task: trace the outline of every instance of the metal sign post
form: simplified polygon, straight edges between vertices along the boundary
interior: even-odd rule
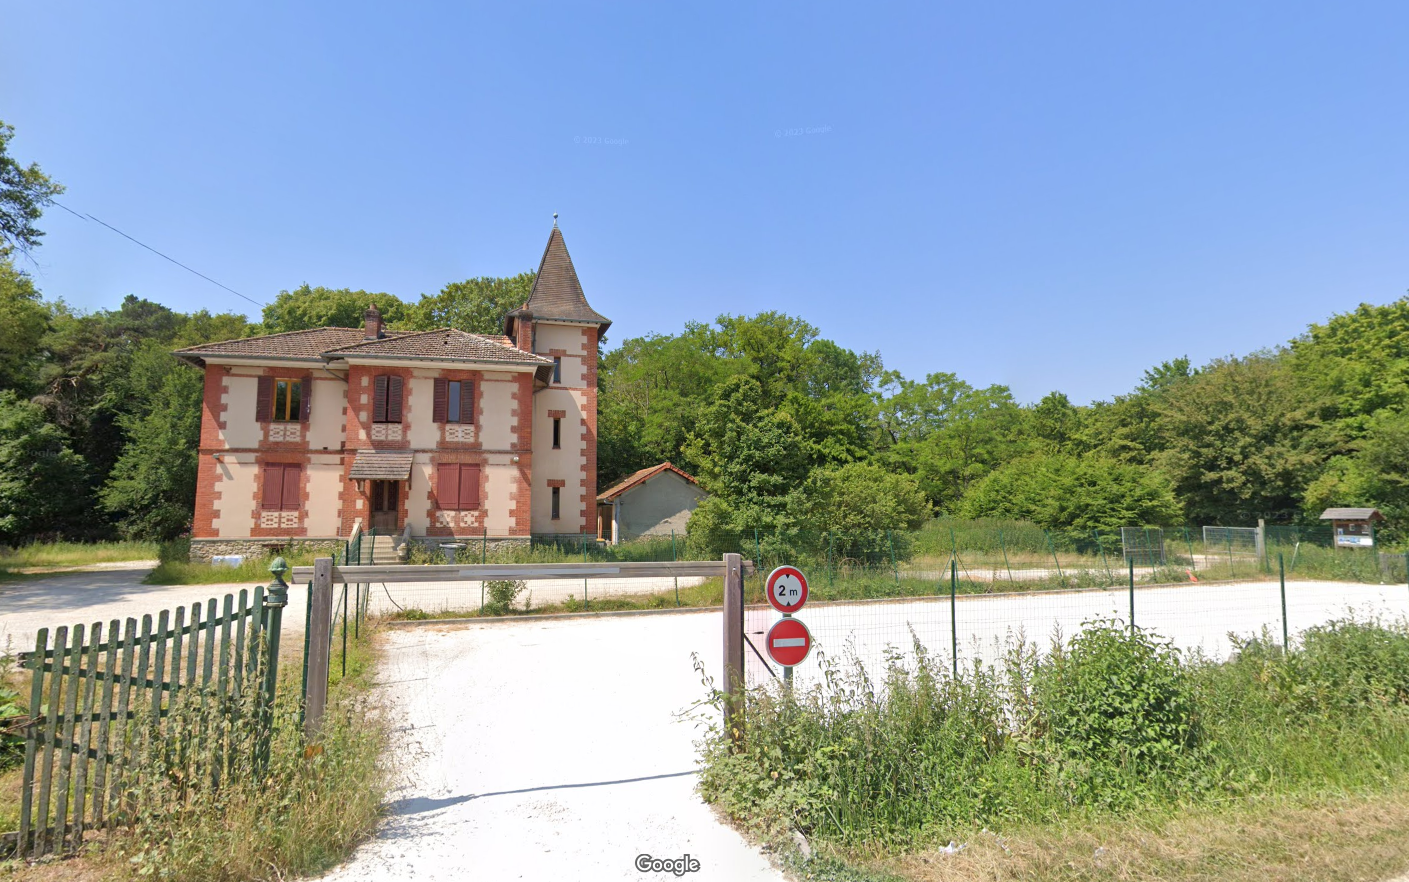
[[[787,564],[776,568],[767,578],[765,594],[770,605],[782,614],[782,618],[770,629],[765,638],[765,649],[772,660],[783,667],[783,681],[791,687],[794,667],[806,659],[811,650],[812,640],[810,632],[806,625],[792,615],[805,605],[809,592],[806,576],[797,568]]]

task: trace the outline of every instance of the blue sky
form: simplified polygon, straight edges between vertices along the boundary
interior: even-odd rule
[[[708,4],[70,3],[7,5],[0,68],[0,117],[19,129],[11,151],[67,184],[66,206],[92,214],[260,302],[301,283],[382,290],[410,299],[467,276],[509,274],[535,267],[556,210],[590,301],[615,321],[611,339],[679,330],[685,321],[774,308],[803,317],[845,347],[881,351],[887,365],[913,377],[948,370],[975,384],[1006,383],[1026,402],[1058,388],[1080,403],[1129,391],[1148,366],[1186,353],[1197,362],[1280,343],[1333,313],[1400,298],[1409,286],[1409,51],[1409,4],[1305,3]],[[51,208],[33,274],[46,294],[87,310],[114,306],[130,292],[182,309],[258,310],[92,223]]]

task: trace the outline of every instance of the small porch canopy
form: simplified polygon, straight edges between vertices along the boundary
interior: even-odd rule
[[[413,456],[412,452],[392,452],[358,451],[349,474],[350,478],[357,481],[370,480],[383,480],[404,481],[409,479]]]

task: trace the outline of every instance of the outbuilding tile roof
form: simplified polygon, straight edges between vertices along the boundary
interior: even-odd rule
[[[668,471],[676,474],[693,484],[699,483],[694,478],[668,461],[657,465],[640,470],[625,478],[599,494],[597,498],[599,502],[608,502],[620,496],[626,492],[658,475]]]
[[[552,359],[535,355],[486,337],[448,328],[405,334],[371,341],[361,341],[326,351],[325,358],[381,358],[492,362],[539,365],[552,365]]]
[[[510,316],[528,314],[537,319],[599,323],[603,332],[612,322],[593,309],[587,302],[560,230],[556,226],[552,229],[528,302],[519,310],[515,310]]]

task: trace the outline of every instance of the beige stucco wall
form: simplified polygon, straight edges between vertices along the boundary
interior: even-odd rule
[[[691,515],[705,494],[700,488],[672,472],[665,471],[618,497],[616,510],[618,539],[623,541],[645,535],[669,535],[673,530],[682,537]]]
[[[428,371],[415,371],[409,385],[408,410],[405,416],[410,422],[410,444],[413,449],[427,449],[437,447],[440,439],[440,425],[432,420],[434,401],[434,376]],[[411,419],[413,414],[419,418]]]
[[[252,454],[246,457],[247,461],[241,462],[236,455],[226,454],[218,461],[216,472],[218,478],[216,487],[219,497],[215,500],[213,525],[217,537],[248,537],[254,526],[255,491],[257,479],[257,467]]]
[[[259,446],[262,440],[261,426],[256,420],[256,406],[258,386],[257,369],[235,367],[223,380],[226,391],[224,397],[225,411],[221,415],[226,425],[221,434],[225,445],[232,448],[254,448]]]
[[[481,444],[486,451],[492,450],[507,451],[513,446],[517,419],[509,416],[515,406],[514,396],[519,384],[511,378],[505,381],[490,380],[487,375],[482,383],[481,396],[484,416],[480,430]]]
[[[428,515],[431,493],[431,453],[417,453],[414,458],[410,474],[409,488],[407,492],[407,519],[413,535],[424,535],[430,526]]]
[[[307,511],[305,522],[306,534],[311,537],[330,537],[339,535],[340,522],[339,513],[340,501],[339,497],[342,487],[342,467],[338,457],[314,455],[308,467],[307,487],[308,493]]]
[[[487,457],[486,474],[485,524],[490,536],[504,536],[509,534],[513,528],[512,511],[513,498],[518,482],[519,467],[511,463],[509,457],[501,454]]]
[[[585,457],[582,420],[586,397],[585,391],[551,387],[540,391],[534,395],[533,470],[533,488],[531,512],[531,528],[534,533],[576,533],[592,525],[583,519],[582,469]],[[549,479],[562,480],[566,483],[561,492],[560,518],[556,521],[551,518],[551,490],[548,485]],[[552,449],[552,420],[547,414],[553,410],[565,410],[561,434],[561,449]]]
[[[346,400],[346,383],[336,378],[328,376],[319,376],[315,374],[312,383],[312,398],[308,431],[308,445],[310,450],[339,450],[343,440],[345,421],[343,410]]]
[[[535,345],[538,353],[547,355],[552,349],[560,349],[568,354],[562,357],[561,384],[567,386],[582,387],[586,385],[582,328],[577,326],[562,326],[540,323],[536,327],[537,338]]]

